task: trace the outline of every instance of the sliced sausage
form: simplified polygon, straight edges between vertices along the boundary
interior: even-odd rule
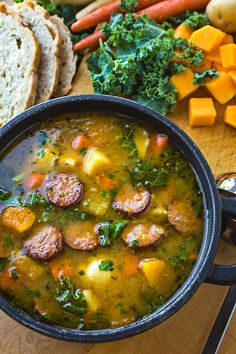
[[[165,231],[163,227],[162,226],[149,223],[141,223],[137,224],[133,224],[127,227],[123,233],[122,236],[123,239],[126,243],[128,247],[133,248],[141,248],[150,246],[155,244],[161,241],[165,233]]]
[[[146,189],[142,188],[141,188],[137,191],[129,184],[125,184],[121,189],[117,195],[113,203],[112,202],[112,206],[115,210],[127,215],[131,216],[135,216],[144,213],[150,205],[151,203],[151,195]]]
[[[83,194],[83,186],[77,177],[78,176],[68,174],[60,173],[57,173],[50,175],[46,185],[46,189],[48,198],[51,202],[53,204],[59,207],[65,207],[72,206],[78,204],[82,200]]]
[[[50,261],[57,257],[62,251],[62,235],[60,231],[56,226],[50,224],[41,224],[37,226],[33,229],[31,234],[28,240],[24,244],[24,250],[28,256],[35,260],[46,262]]]
[[[173,225],[174,225],[176,229],[182,233],[193,233],[195,232],[197,227],[196,224],[196,214],[192,206],[188,203],[187,203],[180,201],[174,201],[169,205],[167,213],[169,223]]]
[[[65,243],[70,247],[74,249],[88,251],[95,249],[98,245],[99,241],[98,238],[98,234],[96,231],[95,223],[94,223],[90,221],[74,221],[76,222],[72,222],[66,227],[65,228],[63,234]]]

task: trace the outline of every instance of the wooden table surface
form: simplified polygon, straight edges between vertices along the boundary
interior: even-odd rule
[[[0,311],[0,354],[111,354],[200,354],[202,350],[227,291],[227,287],[203,284],[188,303],[177,313],[159,326],[137,336],[116,342],[112,342],[104,344],[85,344],[65,342],[45,337],[30,330],[17,323]],[[187,103],[185,103],[170,117],[187,132],[198,145],[207,159],[215,175],[223,172],[236,171],[236,130],[224,125],[222,121],[222,108],[217,106],[218,116],[215,125],[209,128],[189,128],[186,113]],[[71,94],[77,94],[92,93],[92,86],[84,63],[82,63],[76,76]],[[236,314],[232,319],[220,349],[220,354],[236,354]],[[217,261],[226,264],[233,263],[236,259],[236,248],[221,241],[217,256]]]

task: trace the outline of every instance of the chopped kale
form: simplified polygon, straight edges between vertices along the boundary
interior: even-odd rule
[[[57,289],[57,293],[58,295],[56,299],[57,301],[62,307],[65,311],[73,314],[80,315],[81,315],[87,311],[88,305],[87,307],[87,302],[83,293],[80,289],[74,289],[74,287],[69,277],[62,274],[59,287]]]
[[[199,73],[194,73],[194,77],[193,84],[196,85],[204,86],[205,84],[205,83],[204,79],[209,78],[211,79],[219,77],[219,72],[216,71],[212,69],[208,69],[204,71]]]
[[[11,196],[12,194],[11,192],[4,189],[0,187],[0,201],[4,201],[8,200]]]
[[[99,270],[102,271],[113,271],[114,269],[114,265],[113,261],[109,260],[102,260],[100,264],[98,266]]]
[[[112,241],[117,240],[120,236],[124,228],[128,223],[128,221],[126,220],[115,220],[117,221],[103,222],[101,223],[98,229],[99,237],[99,244],[104,247],[109,246],[112,244]]]
[[[0,270],[1,270],[5,269],[8,263],[8,260],[4,258],[0,258]]]
[[[33,290],[29,289],[30,290],[27,290],[25,294],[30,297],[34,298],[35,297],[39,297],[40,296],[40,292],[38,291]]]

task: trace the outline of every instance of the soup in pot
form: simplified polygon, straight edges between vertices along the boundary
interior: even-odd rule
[[[183,283],[190,273],[198,254],[202,239],[204,222],[202,197],[193,172],[181,151],[161,132],[117,116],[105,114],[84,113],[65,115],[42,124],[32,131],[27,133],[5,152],[0,162],[0,290],[12,303],[32,316],[61,326],[86,330],[117,327],[131,323],[155,310],[166,302]]]

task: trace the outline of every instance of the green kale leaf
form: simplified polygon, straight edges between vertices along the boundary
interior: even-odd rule
[[[205,84],[205,83],[204,79],[207,78],[211,78],[211,79],[219,77],[219,72],[216,71],[212,69],[208,69],[204,71],[199,73],[194,73],[194,77],[193,84],[196,85],[204,86]]]

